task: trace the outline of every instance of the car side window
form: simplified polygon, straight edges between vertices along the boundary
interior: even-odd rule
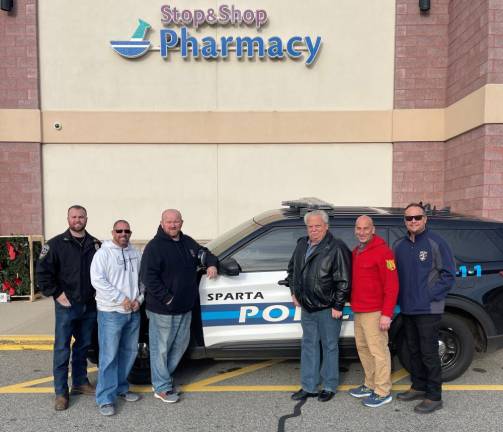
[[[357,241],[354,234],[354,227],[342,227],[336,226],[338,227],[330,227],[330,231],[334,237],[338,238],[341,240],[347,245],[349,249],[353,249],[356,245]]]
[[[279,228],[268,231],[259,237],[246,244],[231,256],[237,261],[243,272],[278,271],[286,270],[298,240],[301,237],[306,236],[306,227],[299,227]],[[354,234],[354,228],[350,226],[330,228],[331,233],[336,237],[344,241],[349,248],[353,249],[357,244]],[[385,228],[378,228],[376,233],[386,239],[387,233]]]
[[[299,238],[306,235],[306,231],[304,227],[293,227],[287,228],[275,229],[268,231],[258,238],[251,241],[231,256],[240,264],[242,272],[275,271],[286,270],[290,259],[295,248]]]
[[[403,237],[407,234],[407,230],[403,227],[393,227],[389,229],[389,248],[393,248],[397,240]]]
[[[462,262],[472,263],[489,262],[503,261],[503,252],[492,240],[491,230],[471,229],[443,229],[433,228],[432,230],[444,238],[451,248],[456,259]]]

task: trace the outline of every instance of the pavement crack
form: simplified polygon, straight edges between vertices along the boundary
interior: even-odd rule
[[[287,414],[279,418],[277,432],[285,432],[285,424],[287,419],[298,417],[301,415],[301,407],[305,404],[307,399],[302,399],[304,400],[301,400],[294,406],[293,413],[289,414]]]

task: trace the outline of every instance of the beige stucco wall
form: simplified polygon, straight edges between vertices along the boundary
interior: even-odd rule
[[[391,205],[392,145],[388,144],[197,144],[67,144],[43,144],[43,176],[45,235],[50,237],[64,230],[66,226],[66,209],[75,202],[86,206],[89,213],[88,231],[101,238],[108,238],[112,221],[123,217],[131,222],[135,240],[143,240],[151,238],[156,229],[162,209],[175,206],[183,212],[186,232],[199,239],[210,239],[262,211],[279,207],[282,200],[310,196],[317,196],[339,205]]]
[[[69,2],[65,0],[52,0],[39,3],[41,93],[43,110],[116,110],[123,111],[146,110],[198,110],[376,110],[392,108],[393,88],[394,34],[395,0],[313,0],[309,2],[298,0],[277,0],[218,2],[206,0],[165,2],[161,1],[111,0],[91,6],[86,2]],[[240,27],[206,27],[189,32],[200,39],[204,36],[259,35],[267,38],[275,34],[285,39],[295,35],[322,36],[323,44],[318,60],[312,67],[306,67],[303,61],[237,60],[231,52],[230,61],[183,60],[178,52],[164,62],[158,52],[151,52],[139,59],[127,60],[114,53],[108,41],[129,39],[139,17],[152,24],[149,39],[158,46],[161,23],[160,6],[165,3],[183,8],[206,8],[228,3],[243,9],[266,9],[270,21],[259,33],[253,29]]]
[[[312,0],[236,0],[231,2],[203,0],[166,2],[162,1],[110,0],[90,8],[88,3],[53,0],[39,3],[40,56],[45,236],[50,237],[66,228],[65,214],[69,204],[80,203],[89,209],[89,231],[102,238],[109,238],[110,225],[116,218],[130,219],[136,240],[152,238],[163,207],[178,207],[183,211],[186,231],[198,239],[210,239],[257,213],[279,206],[282,200],[314,195],[340,205],[390,205],[392,168],[391,113],[393,105],[394,34],[395,0]],[[267,37],[322,36],[323,44],[316,64],[306,68],[303,61],[237,60],[232,52],[228,61],[183,60],[178,52],[163,60],[157,50],[135,60],[124,59],[111,50],[109,41],[129,39],[140,17],[153,25],[148,38],[158,46],[162,3],[190,9],[216,7],[226,2],[242,9],[266,9],[270,22],[259,31],[244,27],[206,27],[189,32],[196,38],[246,35]],[[253,123],[232,122],[236,111],[250,117]],[[192,117],[173,122],[175,115],[164,121],[167,112],[176,112],[177,117],[189,112]],[[216,113],[230,118],[229,122],[210,118]],[[308,122],[303,129],[301,121],[293,121],[285,112]],[[322,121],[323,114],[333,114],[336,120]],[[62,121],[62,130],[53,129],[55,121]],[[382,119],[376,123],[374,112]],[[200,118],[193,126],[190,119]]]

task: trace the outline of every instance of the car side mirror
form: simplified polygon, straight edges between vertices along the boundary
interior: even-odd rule
[[[289,283],[287,279],[283,279],[285,280],[280,280],[278,281],[278,285],[283,286],[289,287]]]
[[[237,276],[241,273],[241,268],[237,261],[234,259],[229,257],[220,262],[219,266],[220,268],[220,273],[229,276]]]

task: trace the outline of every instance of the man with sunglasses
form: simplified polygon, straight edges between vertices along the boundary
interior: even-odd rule
[[[421,204],[412,203],[406,207],[404,215],[405,224],[408,232],[406,236],[398,240],[394,246],[400,288],[398,302],[401,310],[401,314],[411,360],[410,369],[412,385],[410,389],[397,395],[397,399],[404,401],[423,400],[413,410],[418,413],[430,413],[443,407],[441,390],[442,380],[438,346],[440,321],[444,309],[446,296],[455,283],[455,264],[453,255],[447,243],[438,235],[426,228],[427,217]]]
[[[129,384],[127,378],[137,356],[140,319],[139,309],[144,297],[139,288],[139,271],[141,256],[140,252],[133,246],[129,242],[132,233],[128,222],[124,220],[119,220],[114,223],[112,231],[112,240],[104,242],[100,250],[95,254],[91,266],[91,280],[96,292],[96,298],[98,313],[99,367],[99,373],[96,391],[96,400],[100,413],[105,416],[115,415],[115,399],[120,398],[128,402],[134,402],[140,399],[139,395],[129,391]]]

